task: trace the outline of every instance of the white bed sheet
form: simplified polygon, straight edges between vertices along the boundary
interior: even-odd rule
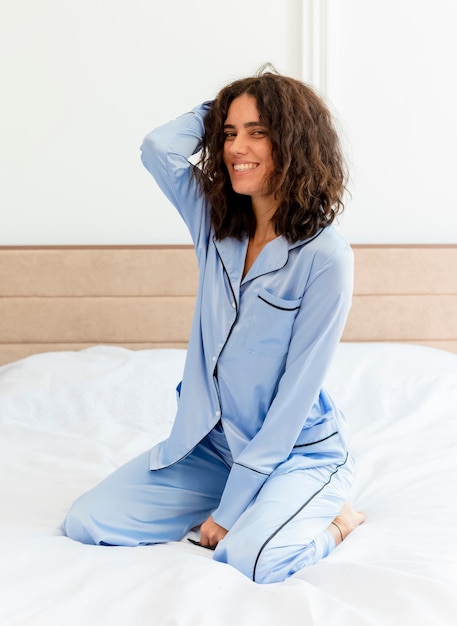
[[[175,408],[175,385],[179,380],[186,352],[179,350],[148,350],[136,352],[114,347],[95,347],[80,352],[48,353],[27,358],[0,368],[0,625],[43,625],[196,626],[274,626],[287,624],[339,626],[378,625],[452,626],[457,622],[457,356],[432,348],[395,344],[341,344],[326,385],[347,414],[358,468],[351,498],[357,508],[364,510],[368,520],[326,559],[280,584],[258,586],[230,567],[211,561],[211,553],[186,542],[136,548],[84,546],[63,537],[59,527],[72,500],[121,464],[165,437],[171,425]]]

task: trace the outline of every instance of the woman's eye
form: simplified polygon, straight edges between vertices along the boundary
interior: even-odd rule
[[[224,135],[224,139],[227,140],[233,139],[235,137],[235,133],[231,132],[226,132]]]

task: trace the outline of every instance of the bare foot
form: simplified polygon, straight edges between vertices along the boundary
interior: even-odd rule
[[[365,521],[365,514],[354,510],[349,502],[345,502],[339,514],[335,518],[328,528],[335,540],[336,544],[338,544],[348,536],[354,529]]]

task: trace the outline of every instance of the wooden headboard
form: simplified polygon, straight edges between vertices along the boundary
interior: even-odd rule
[[[0,365],[38,352],[62,350],[76,350],[97,344],[113,344],[135,349],[158,347],[185,347],[189,333],[197,280],[196,264],[193,249],[189,246],[166,245],[162,246],[18,247],[0,247]],[[425,344],[457,352],[457,245],[354,245],[355,259],[355,290],[352,308],[343,339],[347,341],[395,341]]]

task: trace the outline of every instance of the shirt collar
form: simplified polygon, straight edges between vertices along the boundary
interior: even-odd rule
[[[296,248],[307,244],[318,236],[324,229],[320,229],[314,236],[304,240],[300,240],[291,244],[284,235],[279,236],[265,245],[261,252],[247,274],[241,282],[249,237],[245,236],[240,240],[230,237],[220,240],[213,237],[213,240],[228,276],[232,284],[239,284],[252,280],[261,275],[272,272],[284,267],[288,260],[289,251]]]

